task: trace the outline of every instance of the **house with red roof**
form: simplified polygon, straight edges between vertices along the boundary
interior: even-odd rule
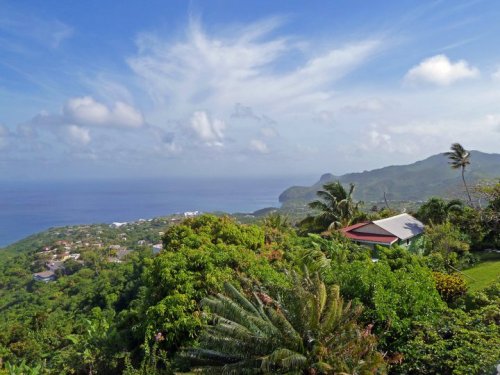
[[[423,233],[424,229],[424,224],[410,215],[403,212],[402,214],[379,220],[355,224],[341,229],[341,231],[346,237],[359,244],[366,245],[373,249],[375,245],[390,246],[394,244],[406,246],[409,246],[412,241]]]

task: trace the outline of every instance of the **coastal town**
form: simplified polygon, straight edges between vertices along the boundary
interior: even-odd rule
[[[58,276],[71,274],[83,267],[86,263],[93,262],[92,254],[98,253],[106,263],[122,263],[133,251],[149,249],[153,254],[159,253],[162,248],[161,238],[164,234],[165,228],[184,219],[200,215],[200,211],[190,211],[163,217],[148,219],[141,219],[130,222],[114,222],[110,224],[101,224],[70,226],[50,230],[41,234],[37,242],[42,244],[36,246],[32,267],[35,271],[32,276],[35,281],[48,282],[56,280]]]

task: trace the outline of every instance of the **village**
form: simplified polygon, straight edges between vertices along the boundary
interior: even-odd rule
[[[148,249],[154,254],[160,253],[162,247],[161,238],[164,234],[164,230],[170,225],[177,223],[186,218],[198,216],[200,211],[190,211],[152,219],[141,219],[131,222],[114,222],[110,224],[99,224],[64,227],[50,230],[42,237],[43,245],[38,247],[34,255],[35,260],[31,267],[36,270],[32,276],[35,281],[44,282],[55,281],[58,276],[71,274],[93,260],[85,255],[98,252],[106,263],[122,263],[134,251]]]

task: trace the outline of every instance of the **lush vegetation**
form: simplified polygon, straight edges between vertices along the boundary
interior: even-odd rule
[[[210,373],[369,374],[491,374],[500,360],[500,286],[498,253],[489,249],[500,248],[498,217],[500,182],[470,187],[471,201],[448,201],[438,198],[428,199],[415,214],[427,225],[425,235],[409,247],[376,248],[378,261],[374,263],[370,249],[351,243],[336,228],[364,218],[380,218],[393,214],[387,209],[362,213],[360,206],[352,197],[353,187],[346,190],[341,184],[326,185],[314,206],[318,215],[296,229],[286,217],[273,212],[257,223],[243,224],[227,216],[204,215],[174,223],[170,219],[120,227],[92,226],[56,229],[18,244],[0,258],[0,374],[165,374],[199,372]],[[35,281],[32,276],[54,261],[65,265],[56,271],[56,281]],[[151,246],[161,239],[164,250],[154,255]],[[479,195],[488,198],[480,205],[474,203]]]

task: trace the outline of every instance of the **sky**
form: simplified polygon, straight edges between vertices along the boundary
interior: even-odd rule
[[[348,0],[316,1],[233,1],[227,0],[183,1],[113,1],[109,0],[59,1],[0,0],[0,174],[3,180],[178,176],[291,176],[364,171],[389,165],[410,163],[448,149],[452,142],[460,142],[466,149],[500,153],[500,21],[500,1],[434,1],[372,1]]]

